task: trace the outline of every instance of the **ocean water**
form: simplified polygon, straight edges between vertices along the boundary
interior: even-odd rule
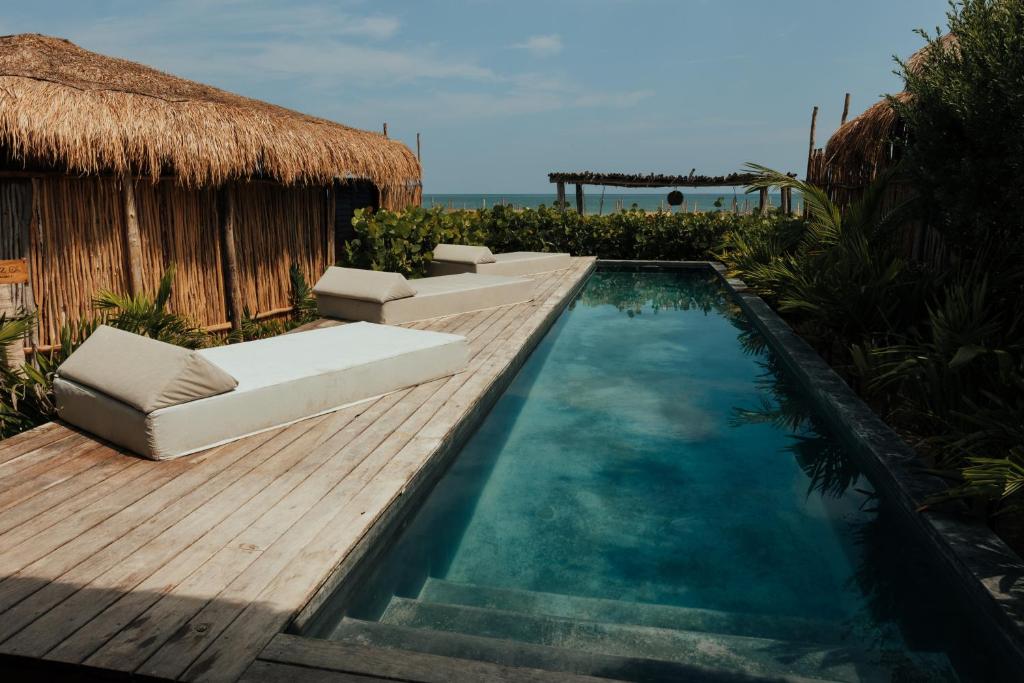
[[[499,204],[510,204],[517,208],[536,208],[542,205],[553,206],[556,199],[554,191],[549,194],[502,194],[498,193],[482,194],[424,194],[423,203],[424,208],[440,206],[462,209],[478,209]],[[671,188],[662,193],[605,193],[602,199],[601,191],[590,187],[584,197],[586,213],[591,214],[606,214],[615,211],[620,206],[628,210],[635,204],[638,208],[649,211],[668,208],[666,197]],[[745,194],[742,188],[729,188],[717,193],[704,191],[691,193],[683,192],[687,208],[705,212],[719,210],[715,205],[716,200],[721,200],[721,210],[731,210],[735,199],[740,210],[757,208],[758,194]],[[780,204],[779,193],[769,193],[769,200],[774,207]],[[575,197],[571,188],[567,188],[567,199],[571,207],[575,208]],[[793,205],[795,210],[799,202],[799,196],[794,194]]]
[[[595,273],[571,307],[560,317],[370,577],[357,591],[356,604],[328,606],[327,634],[345,615],[369,621],[550,644],[548,631],[533,632],[524,624],[573,599],[611,600],[635,613],[666,606],[714,611],[735,622],[754,614],[771,621],[812,620],[829,636],[830,659],[850,658],[857,675],[903,672],[891,680],[949,680],[950,662],[971,669],[964,652],[976,646],[923,554],[887,514],[854,461],[818,418],[812,401],[793,382],[712,273],[602,270]],[[489,606],[492,595],[534,596],[519,625],[480,624],[481,613],[440,603],[426,590],[439,582],[464,605]],[[824,646],[800,641],[765,646],[756,665],[791,674],[807,673],[785,668],[791,654]],[[736,665],[725,658],[711,665]],[[986,680],[975,672],[967,680]]]

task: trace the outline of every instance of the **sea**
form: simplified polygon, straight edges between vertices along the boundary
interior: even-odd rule
[[[458,209],[471,209],[490,208],[497,204],[510,205],[516,208],[536,208],[542,205],[553,206],[556,198],[553,191],[547,194],[501,193],[471,194],[424,194],[422,205],[426,208],[440,206]],[[586,214],[601,214],[634,207],[649,211],[668,209],[667,198],[668,190],[662,193],[603,193],[592,190],[584,195]],[[683,193],[686,209],[707,212],[719,209],[733,210],[734,206],[741,211],[755,209],[758,202],[757,194],[746,194],[738,187],[735,192],[731,188],[718,192]],[[779,206],[780,193],[769,193],[769,200],[772,206]],[[571,189],[567,187],[567,197],[570,207],[575,207],[575,197]],[[799,195],[794,193],[793,208],[797,210],[800,200]]]

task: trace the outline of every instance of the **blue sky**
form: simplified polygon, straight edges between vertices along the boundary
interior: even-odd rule
[[[416,131],[422,132],[426,192],[548,192],[547,173],[552,170],[599,170],[625,172],[728,173],[749,160],[804,173],[810,110],[819,104],[819,141],[838,126],[844,92],[852,92],[852,113],[858,113],[884,93],[900,90],[891,55],[907,56],[922,44],[912,29],[944,26],[945,0],[692,0],[688,1],[590,0],[423,2],[292,1],[76,2],[11,3],[0,18],[2,33],[39,32],[66,37],[88,49],[136,60],[192,79],[363,128],[377,129],[387,120],[391,135],[414,146]]]

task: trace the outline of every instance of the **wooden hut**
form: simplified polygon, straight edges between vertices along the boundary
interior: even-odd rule
[[[338,259],[354,208],[365,206],[399,208],[421,202],[420,165],[407,146],[376,133],[359,130],[173,76],[136,63],[92,53],[62,39],[33,34],[0,37],[0,312],[38,311],[38,325],[31,341],[43,349],[57,342],[61,322],[92,316],[92,295],[103,289],[127,292],[153,291],[169,263],[178,267],[171,307],[211,331],[237,326],[243,308],[262,318],[289,311],[289,267],[295,262],[311,280]]]
[[[829,139],[824,149],[813,150],[808,176],[808,181],[826,189],[833,200],[841,204],[846,204],[859,198],[865,187],[883,171],[897,162],[899,150],[895,143],[903,136],[903,126],[889,99],[885,98],[875,103],[858,116],[842,124]],[[931,44],[914,53],[907,61],[906,66],[911,73],[920,71],[927,62]],[[954,35],[946,34],[936,43],[942,49],[955,49],[956,43]],[[893,97],[902,102],[909,102],[910,94],[902,91]]]
[[[825,189],[831,199],[842,207],[859,199],[868,185],[881,173],[898,163],[900,150],[899,142],[904,136],[904,125],[888,97],[868,107],[863,113],[841,125],[829,139],[824,149],[817,149],[812,152],[808,167],[808,181]],[[918,223],[905,225],[899,237],[903,242],[903,251],[907,258],[940,264],[946,256],[944,245],[938,232]],[[901,181],[889,184],[884,202],[888,207],[896,206],[909,196],[911,189]],[[906,67],[911,73],[918,72],[927,62],[931,48],[930,44],[913,54],[906,62]],[[946,34],[936,44],[941,49],[955,49],[957,44],[953,34]],[[910,101],[911,95],[904,91],[892,97],[904,103]]]

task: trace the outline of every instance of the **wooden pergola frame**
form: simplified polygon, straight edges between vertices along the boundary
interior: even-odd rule
[[[722,176],[697,175],[692,170],[690,175],[636,174],[583,172],[553,172],[548,174],[550,183],[556,183],[557,203],[561,210],[566,208],[565,193],[566,183],[575,185],[576,207],[579,214],[585,214],[583,185],[593,185],[634,188],[685,187],[725,187],[748,186],[758,177],[753,173],[733,173]],[[759,192],[759,210],[763,214],[768,212],[768,188],[762,188]],[[791,211],[791,193],[788,188],[782,188],[782,208],[787,212]]]

